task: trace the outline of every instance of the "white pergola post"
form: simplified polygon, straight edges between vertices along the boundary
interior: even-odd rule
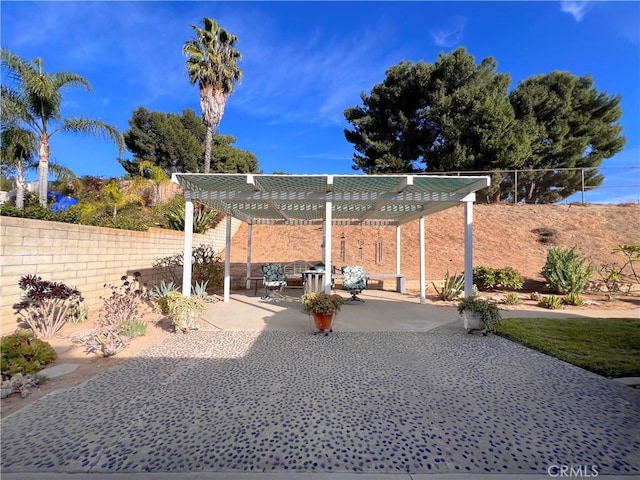
[[[323,260],[325,265],[324,286],[324,292],[330,295],[331,291],[332,271],[331,261],[332,243],[332,201],[325,201],[325,210],[324,249],[324,258]]]
[[[186,197],[185,210],[184,244],[183,259],[182,293],[184,297],[189,297],[191,293],[192,263],[193,230],[194,206],[189,194],[185,193]]]
[[[224,287],[223,302],[230,302],[230,259],[231,237],[231,229],[232,217],[227,214],[226,220],[225,243],[225,259],[224,282]]]
[[[251,281],[250,279],[251,275],[251,260],[252,238],[252,224],[248,224],[247,251],[247,270],[246,289],[250,289],[250,285]]]
[[[424,230],[425,222],[424,216],[421,216],[419,220],[419,227],[420,259],[420,267],[419,271],[420,277],[420,303],[425,305],[426,301],[426,293],[425,258],[425,234]]]
[[[464,236],[465,240],[464,244],[465,248],[464,261],[464,291],[465,297],[469,297],[473,295],[473,236],[472,232],[473,222],[473,202],[475,199],[475,194],[470,194],[464,201],[464,217],[465,223]],[[470,200],[469,197],[473,197]]]
[[[401,271],[401,226],[399,225],[397,226],[396,227],[396,274],[400,275]]]

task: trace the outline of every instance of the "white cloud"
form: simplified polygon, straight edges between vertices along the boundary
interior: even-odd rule
[[[565,13],[569,13],[578,23],[582,20],[586,14],[588,7],[588,2],[584,1],[578,1],[564,0],[560,2],[561,6],[561,11]]]
[[[448,27],[442,29],[429,31],[435,45],[441,47],[450,47],[458,45],[462,40],[466,24],[466,18],[462,17],[456,17]]]
[[[272,32],[283,30],[266,19],[254,20],[240,27],[238,33],[241,40],[239,47],[243,54],[242,67],[244,71],[243,83],[228,103],[253,115],[266,117],[267,124],[298,122],[308,124],[335,125],[344,123],[343,110],[358,103],[360,92],[368,90],[375,84],[383,80],[385,69],[396,61],[391,56],[389,44],[384,40],[392,34],[382,25],[355,30],[348,36],[330,35],[321,28],[317,28],[293,40],[284,36],[274,36]]]

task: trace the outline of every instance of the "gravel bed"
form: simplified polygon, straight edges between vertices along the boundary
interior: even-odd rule
[[[207,331],[176,335],[77,387],[53,393],[2,420],[2,472],[238,472],[499,473],[545,473],[551,465],[595,466],[600,474],[640,473],[640,392],[495,336],[481,337],[444,327],[428,332],[335,333],[327,336],[281,331],[257,332]]]

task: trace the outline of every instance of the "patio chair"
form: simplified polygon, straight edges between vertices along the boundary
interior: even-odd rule
[[[352,297],[347,300],[347,302],[354,301],[364,302],[365,301],[357,296],[357,295],[367,288],[367,277],[364,270],[364,267],[360,266],[345,266],[342,268],[343,278],[343,282],[342,289],[350,293]]]
[[[263,284],[265,288],[265,295],[260,299],[266,301],[279,301],[285,298],[281,293],[283,288],[287,286],[287,282],[285,273],[284,264],[277,262],[267,263],[262,266],[263,276]]]

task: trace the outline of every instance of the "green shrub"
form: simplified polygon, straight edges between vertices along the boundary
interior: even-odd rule
[[[4,203],[0,208],[0,215],[12,217],[24,218],[69,223],[78,223],[78,213],[75,209],[71,208],[65,211],[59,212],[52,212],[50,209],[42,207],[39,205],[27,205],[22,209],[17,208],[15,205]]]
[[[563,300],[564,303],[568,305],[577,306],[581,306],[585,303],[583,301],[577,293],[568,293]]]
[[[554,295],[550,295],[542,298],[538,305],[541,307],[551,309],[558,309],[562,307],[562,299]]]
[[[505,299],[504,300],[506,304],[511,305],[516,305],[521,303],[521,301],[519,297],[516,293],[510,292],[505,295]]]
[[[493,289],[496,284],[496,273],[494,268],[482,266],[478,266],[473,268],[473,283],[481,290]]]
[[[174,291],[167,294],[167,301],[169,316],[176,332],[180,331],[185,332],[192,329],[197,329],[197,319],[203,315],[206,309],[206,305],[204,301],[196,297],[183,297],[181,293]]]
[[[521,274],[511,267],[506,267],[501,269],[496,270],[496,286],[501,287],[505,289],[516,290],[522,289],[524,282],[524,280]]]
[[[553,247],[549,249],[546,263],[541,273],[546,280],[550,289],[555,292],[563,294],[570,293],[582,293],[590,277],[594,270],[594,266],[590,264],[585,267],[585,260],[581,258],[576,251],[577,245],[570,249],[564,249],[560,247]]]
[[[177,291],[177,287],[175,285],[173,281],[168,283],[162,280],[160,285],[156,285],[149,293],[149,297],[157,303],[154,306],[154,312],[164,314],[168,314],[167,294],[172,291]]]
[[[456,299],[464,290],[464,278],[461,274],[459,277],[456,273],[451,277],[448,271],[447,271],[442,283],[442,288],[438,288],[436,284],[432,282],[438,298],[439,300],[448,301]]]
[[[524,280],[521,274],[511,267],[506,267],[501,269],[497,269],[490,267],[482,266],[478,266],[473,269],[473,283],[481,290],[488,290],[496,288],[500,288],[516,290],[521,290],[524,283]]]
[[[56,359],[57,355],[55,351],[51,345],[45,341],[37,339],[33,331],[22,329],[11,335],[2,337],[0,340],[1,364],[0,369],[3,381],[9,379],[18,373],[25,375],[37,372]]]
[[[127,320],[122,322],[118,326],[118,332],[122,335],[132,338],[146,335],[147,326],[147,322],[143,320]]]

